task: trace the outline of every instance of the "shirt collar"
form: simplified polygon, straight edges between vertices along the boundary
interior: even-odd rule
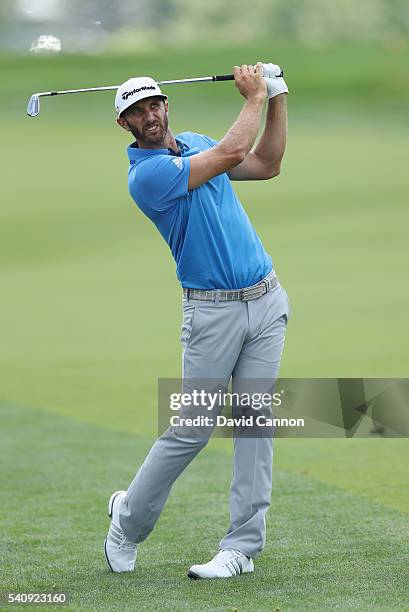
[[[179,136],[175,138],[180,153],[176,153],[171,149],[166,148],[160,149],[144,149],[140,148],[134,143],[127,147],[128,157],[131,162],[147,157],[158,155],[165,155],[180,156],[189,149],[188,145],[181,140]]]

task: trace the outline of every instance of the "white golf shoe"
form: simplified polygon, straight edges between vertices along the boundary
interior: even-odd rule
[[[108,508],[108,515],[111,519],[109,531],[104,543],[104,551],[106,560],[109,567],[112,571],[117,573],[133,571],[134,570],[137,553],[137,545],[127,539],[120,526],[119,517],[119,502],[126,495],[126,491],[118,491],[113,493],[109,501]]]
[[[230,549],[220,550],[210,562],[200,565],[193,565],[188,572],[188,577],[192,579],[204,579],[227,578],[246,573],[250,573],[254,571],[254,567],[253,560],[239,551]]]

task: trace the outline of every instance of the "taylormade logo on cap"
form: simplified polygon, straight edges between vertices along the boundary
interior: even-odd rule
[[[157,89],[153,86],[144,86],[129,92],[125,92],[122,94],[122,98],[123,100],[127,100],[130,96],[141,91],[146,90],[153,90]]]
[[[119,87],[116,94],[115,103],[115,107],[118,118],[124,110],[136,102],[142,99],[153,96],[158,96],[163,99],[167,99],[167,96],[163,94],[155,81],[149,77],[136,77],[128,80]]]

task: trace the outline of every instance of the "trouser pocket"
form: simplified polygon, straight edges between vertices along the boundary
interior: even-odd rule
[[[193,327],[193,323],[195,311],[195,305],[194,305],[184,300],[182,305],[183,311],[183,315],[181,333],[180,340],[183,347],[185,348],[188,346],[191,334]]]

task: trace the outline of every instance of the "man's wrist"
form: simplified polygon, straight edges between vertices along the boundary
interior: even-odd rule
[[[249,104],[263,105],[266,98],[265,94],[263,93],[261,94],[257,94],[250,96],[252,97],[247,98],[246,103]]]
[[[288,95],[287,91],[282,93],[278,94],[275,96],[268,99],[268,101],[269,105],[273,105],[277,103],[282,103],[286,101],[286,98]]]

